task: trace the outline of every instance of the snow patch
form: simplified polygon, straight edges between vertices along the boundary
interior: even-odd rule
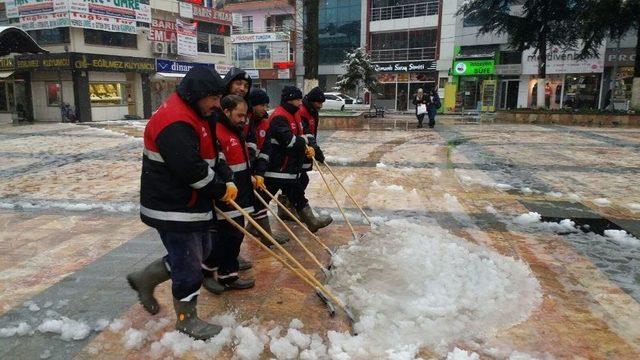
[[[84,339],[91,333],[91,328],[86,323],[74,320],[63,316],[61,319],[47,319],[36,329],[40,332],[45,333],[49,332],[51,333],[60,334],[61,339],[65,341],[78,340]]]
[[[539,222],[541,221],[541,216],[539,213],[535,212],[528,212],[530,213],[520,215],[514,219],[514,222],[521,225],[527,225]]]
[[[611,203],[612,202],[605,198],[598,198],[591,201],[596,205],[601,207],[605,207],[610,205]]]
[[[640,246],[640,240],[636,238],[632,235],[623,230],[605,230],[604,233],[605,237],[609,238],[621,244],[626,245],[636,246]]]
[[[6,338],[16,336],[23,336],[33,334],[33,330],[31,326],[25,322],[20,322],[17,326],[4,328],[0,328],[0,338]]]
[[[456,347],[453,351],[447,354],[446,360],[479,360],[480,358],[478,354],[474,352],[470,351],[463,350]]]
[[[140,349],[144,343],[148,335],[148,333],[144,331],[138,330],[133,328],[129,328],[123,336],[122,341],[126,349]]]
[[[640,212],[640,203],[630,203],[627,205],[629,209],[630,209],[634,212]]]

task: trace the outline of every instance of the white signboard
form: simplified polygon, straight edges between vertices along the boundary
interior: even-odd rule
[[[78,12],[69,12],[71,26],[75,27],[106,31],[113,32],[120,32],[133,34],[137,34],[136,24],[136,20],[125,19],[93,14]]]
[[[63,12],[68,10],[68,5],[67,0],[8,0],[5,2],[6,10],[6,14],[7,18],[15,18],[25,16],[58,12]]]
[[[193,8],[192,4],[183,2],[179,2],[179,13],[181,17],[189,19],[193,19]]]
[[[97,2],[90,0],[68,0],[70,5],[70,11],[81,12],[112,17],[116,18],[127,19],[148,23],[151,23],[151,13],[149,5],[140,3],[139,0],[129,0],[125,1],[119,0],[101,0]]]
[[[569,74],[592,73],[602,73],[604,69],[605,52],[606,46],[602,45],[598,52],[600,57],[591,57],[583,59],[579,59],[581,44],[573,48],[567,48],[563,49],[559,47],[555,46],[547,51],[547,57],[546,74]],[[526,75],[533,75],[538,74],[538,54],[534,55],[534,50],[531,49],[523,52],[522,59],[522,73]]]
[[[231,43],[244,43],[265,42],[286,41],[290,41],[290,34],[283,32],[275,32],[271,33],[265,33],[245,34],[231,35]]]
[[[20,17],[20,26],[23,30],[27,31],[32,30],[51,29],[61,27],[67,27],[71,25],[69,14],[66,12],[62,12],[60,13],[42,14],[36,15],[24,16]]]
[[[176,26],[178,55],[189,56],[193,57],[197,56],[197,28],[195,23],[191,24],[183,21],[179,19],[176,19]]]
[[[226,75],[234,66],[235,65],[225,64],[215,64],[215,68],[218,73],[222,76]]]

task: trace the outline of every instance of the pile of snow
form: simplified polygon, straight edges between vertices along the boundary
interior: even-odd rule
[[[514,219],[514,222],[520,225],[527,225],[540,222],[541,220],[541,216],[539,213],[535,212],[528,212],[530,213],[520,215]]]
[[[380,162],[376,164],[376,168],[386,168],[389,166],[383,163],[384,162]]]
[[[547,195],[551,197],[558,198],[562,197],[563,195],[563,193],[562,192],[550,191],[552,192],[548,192]]]
[[[328,165],[337,164],[346,165],[350,164],[354,162],[354,159],[343,157],[341,157],[328,155],[326,156],[325,157],[325,161],[330,164]]]
[[[605,236],[621,244],[626,245],[636,246],[640,246],[640,240],[623,230],[605,230],[604,233]]]
[[[478,354],[474,352],[470,351],[463,350],[456,347],[453,351],[447,354],[446,360],[479,360],[480,358]]]
[[[33,334],[33,330],[31,326],[25,322],[20,322],[17,326],[4,328],[0,328],[0,338],[4,338],[16,336],[20,336],[29,335]]]
[[[640,211],[640,203],[629,203],[627,206],[634,212],[636,212]]]
[[[499,184],[495,184],[495,188],[498,190],[503,191],[508,191],[513,189],[515,188],[511,185],[502,183],[497,183]]]
[[[329,355],[338,358],[375,358],[397,356],[413,359],[421,347],[430,346],[446,352],[446,346],[451,343],[484,336],[519,323],[527,318],[541,302],[540,286],[525,263],[501,255],[486,248],[471,244],[436,225],[415,224],[406,220],[392,220],[380,225],[363,241],[353,241],[339,250],[334,261],[335,273],[329,285],[360,315],[354,329],[360,335],[353,337],[346,333],[329,332]]]
[[[604,198],[598,198],[593,200],[593,203],[598,206],[603,207],[609,206],[611,203],[608,199]]]
[[[51,333],[60,334],[61,339],[65,341],[78,340],[85,339],[90,333],[92,329],[84,322],[74,320],[63,316],[61,319],[47,319],[36,329],[42,333]]]

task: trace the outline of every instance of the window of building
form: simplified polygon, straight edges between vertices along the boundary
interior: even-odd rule
[[[109,32],[105,31],[89,29],[84,29],[85,44],[93,45],[108,46],[132,48],[137,48],[137,35],[133,34],[113,32]]]
[[[289,44],[288,42],[265,42],[263,43],[248,43],[236,44],[234,47],[234,51],[233,58],[241,68],[258,69],[273,69],[273,62],[278,62],[289,61],[291,54]]]
[[[377,33],[371,34],[371,55],[372,61],[396,61],[419,60],[430,60],[435,59],[435,54],[437,38],[437,30],[433,29]]]
[[[59,28],[28,31],[29,35],[40,45],[58,44],[70,43],[70,35],[68,26],[67,27]]]
[[[372,2],[371,17],[371,21],[375,21],[425,16],[436,15],[438,12],[439,4],[438,0],[375,0]]]
[[[441,77],[439,80],[438,84],[440,89],[444,89],[445,88],[447,83],[448,83],[448,78],[446,77]]]
[[[361,12],[361,0],[325,0],[320,2],[319,9],[319,48],[323,50],[319,54],[319,64],[334,64],[341,63],[345,58],[345,54],[360,46]]]
[[[127,100],[123,92],[127,85],[125,84],[114,82],[91,82],[89,85],[89,93],[92,106],[116,106],[125,105]]]
[[[280,15],[274,15],[267,17],[266,22],[267,27],[266,31],[285,31],[290,30],[294,28],[294,23],[293,16],[289,14],[284,14]]]
[[[197,32],[198,52],[216,54],[225,54],[224,37],[229,36],[230,30],[230,26],[209,23],[203,22],[199,22]]]
[[[501,51],[500,54],[500,63],[503,64],[521,64],[522,60],[522,52],[514,51]]]
[[[56,82],[46,82],[45,85],[47,97],[47,105],[50,106],[56,107],[60,106],[61,99],[62,95],[61,84]]]
[[[253,32],[253,16],[242,16],[242,27],[244,32]]]

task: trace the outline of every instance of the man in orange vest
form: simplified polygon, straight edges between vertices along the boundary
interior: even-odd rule
[[[228,201],[234,200],[237,194],[237,187],[217,168],[218,155],[214,146],[210,127],[206,119],[219,106],[220,98],[224,91],[224,85],[218,73],[206,67],[196,66],[188,72],[176,90],[152,116],[145,128],[140,197],[140,215],[143,222],[157,230],[168,254],[164,257],[153,262],[143,269],[129,274],[127,279],[131,287],[135,290],[142,305],[151,314],[159,313],[159,305],[154,296],[154,290],[157,285],[171,279],[174,308],[177,316],[176,329],[196,339],[205,340],[218,334],[222,327],[202,321],[197,315],[197,299],[203,279],[201,264],[211,253],[212,241],[209,230],[217,224],[213,214],[212,200]]]

